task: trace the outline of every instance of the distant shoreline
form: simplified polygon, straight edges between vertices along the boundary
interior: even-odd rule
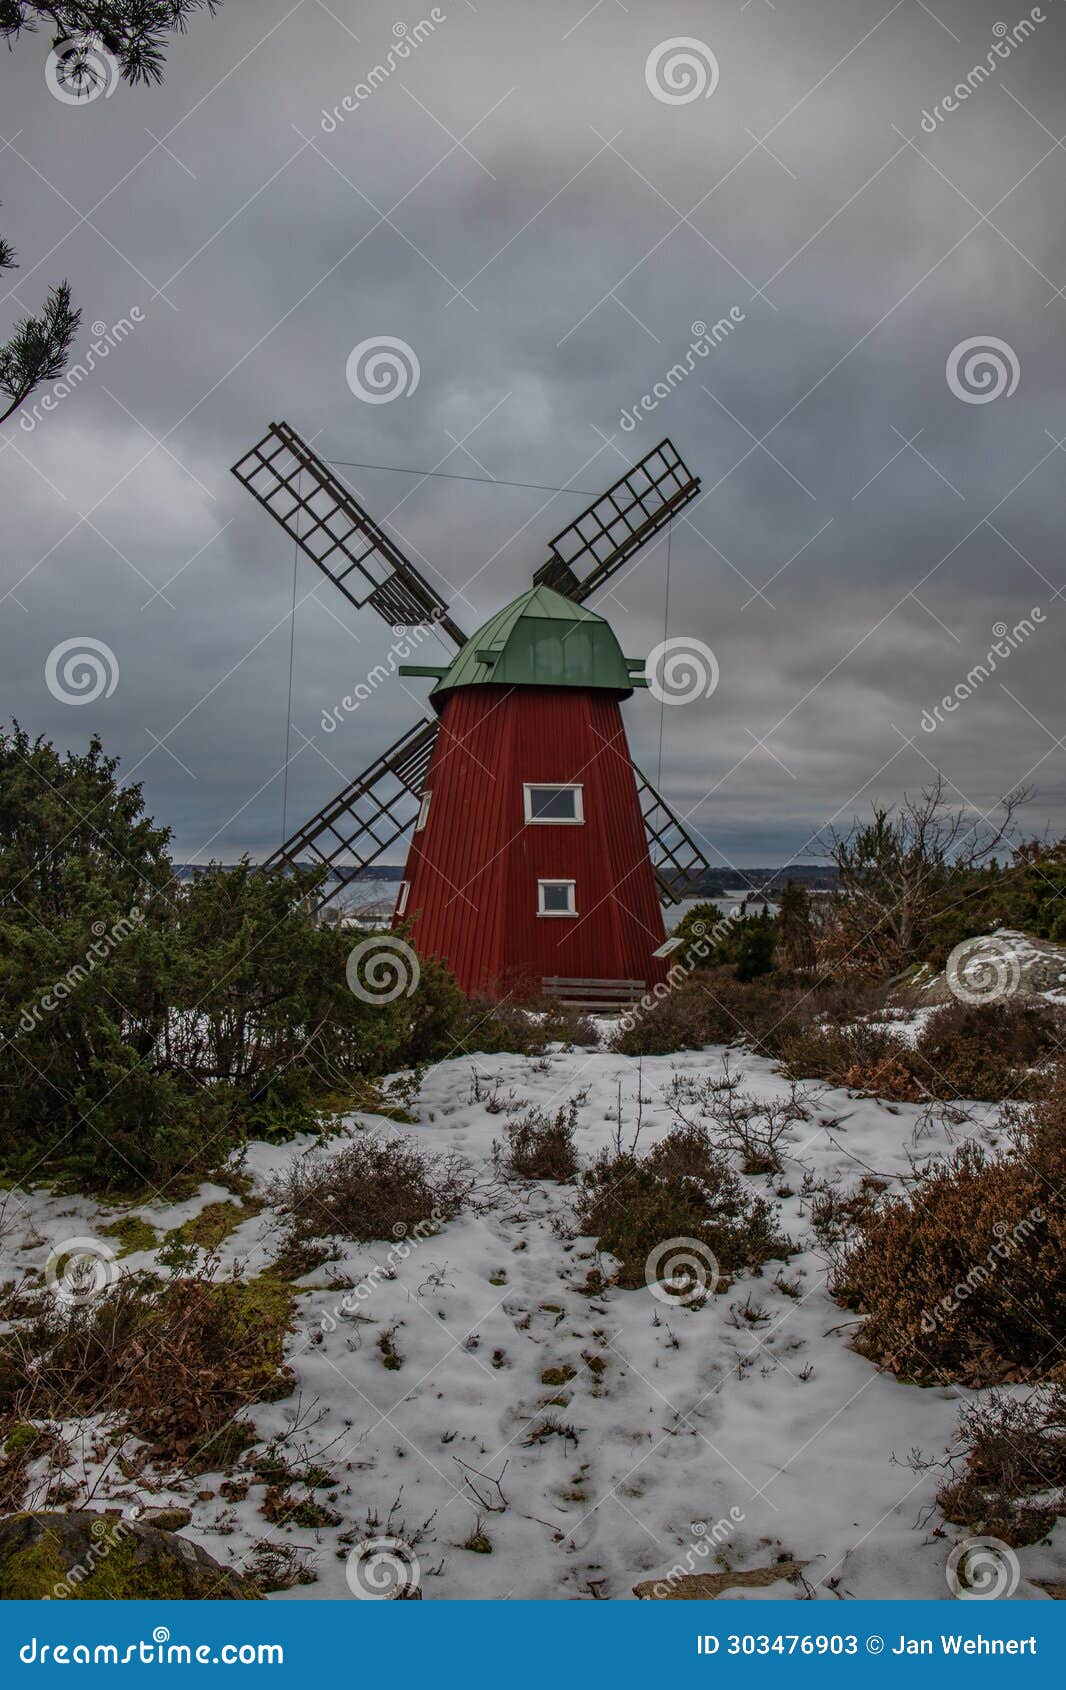
[[[790,880],[810,890],[834,890],[838,884],[836,870],[828,866],[786,865],[781,867],[767,867],[715,870],[698,878],[688,890],[688,896],[711,898],[734,892],[765,892],[782,889]],[[399,882],[403,877],[404,864],[374,864],[364,869],[352,870],[339,866],[331,872],[331,878],[340,882]],[[174,871],[179,879],[186,880],[211,865],[206,864],[174,863]],[[299,863],[300,868],[313,868],[313,863]],[[226,869],[237,865],[223,864]]]

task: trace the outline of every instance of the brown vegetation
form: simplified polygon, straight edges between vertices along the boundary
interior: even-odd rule
[[[583,1231],[598,1238],[600,1247],[619,1259],[618,1283],[625,1288],[645,1285],[648,1257],[657,1246],[672,1240],[696,1240],[709,1250],[726,1276],[748,1268],[759,1268],[767,1258],[788,1256],[788,1242],[777,1232],[770,1204],[750,1192],[744,1182],[718,1155],[707,1132],[697,1126],[684,1126],[662,1138],[649,1155],[640,1159],[632,1148],[604,1151],[583,1177],[578,1218]]]
[[[1056,1364],[1057,1338],[1066,1321],[1066,1280],[1061,1269],[1066,1249],[1066,1078],[1061,1071],[1049,1096],[1031,1109],[1009,1154],[991,1157],[969,1142],[921,1176],[910,1194],[886,1199],[860,1223],[859,1237],[838,1266],[830,1287],[839,1302],[867,1316],[855,1346],[885,1369],[924,1383],[957,1382],[973,1386],[1044,1377]]]
[[[573,1102],[550,1116],[534,1107],[507,1126],[505,1146],[493,1145],[497,1162],[508,1173],[519,1178],[550,1180],[565,1184],[575,1177],[579,1167],[574,1138],[578,1105]]]
[[[37,1315],[0,1338],[0,1413],[24,1422],[96,1415],[113,1416],[116,1426],[149,1444],[156,1458],[211,1467],[215,1456],[254,1439],[254,1432],[233,1419],[253,1403],[287,1395],[292,1388],[290,1371],[283,1363],[284,1340],[292,1324],[292,1295],[288,1286],[273,1280],[214,1279],[211,1263],[196,1274],[160,1280],[145,1274],[127,1275],[86,1304],[63,1308],[43,1300]]]

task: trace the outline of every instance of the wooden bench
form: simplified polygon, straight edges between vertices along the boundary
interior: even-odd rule
[[[542,979],[542,988],[545,995],[557,998],[564,1005],[599,1013],[617,1013],[639,1000],[646,990],[646,982],[642,980],[615,980],[551,977]]]

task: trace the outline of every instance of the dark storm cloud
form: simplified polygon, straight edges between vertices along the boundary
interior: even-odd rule
[[[599,602],[633,655],[681,634],[713,647],[721,678],[712,698],[664,710],[661,783],[722,862],[779,861],[807,847],[829,820],[944,771],[962,802],[983,808],[1025,778],[1039,789],[1029,824],[1063,829],[1060,498],[1066,261],[1061,205],[1066,17],[1052,0],[1038,29],[928,135],[921,119],[1028,9],[972,0],[809,0],[792,8],[726,4],[445,4],[443,21],[332,132],[320,122],[429,10],[310,0],[229,0],[173,48],[165,85],[67,108],[45,89],[45,41],[25,41],[1,63],[0,218],[22,261],[3,321],[69,274],[90,325],[143,315],[103,364],[30,433],[11,421],[2,434],[4,711],[68,744],[99,728],[189,856],[263,850],[277,843],[282,820],[293,556],[283,536],[226,472],[272,417],[287,417],[328,458],[599,489],[668,431],[703,480],[705,495]],[[468,630],[521,587],[581,498],[349,469],[351,484],[446,593]],[[287,815],[291,826],[376,755],[421,709],[425,685],[392,679],[327,735],[320,719],[381,661],[390,636],[299,563]],[[371,407],[348,390],[344,364],[354,343],[377,334],[404,338],[418,353],[422,379],[410,397]],[[56,702],[43,679],[49,651],[77,635],[107,642],[122,671],[113,695],[81,709]],[[709,44],[721,69],[714,97],[672,107],[648,92],[644,62],[661,41],[685,35]],[[1021,370],[1016,392],[985,405],[951,393],[944,370],[953,346],[977,334],[1005,341]],[[1012,625],[1037,605],[1046,621],[943,725],[927,733],[920,719],[987,651],[997,621]],[[686,355],[696,322],[713,323],[735,307],[744,319],[636,429],[619,422]],[[656,778],[661,708],[645,694],[626,708],[635,757]]]

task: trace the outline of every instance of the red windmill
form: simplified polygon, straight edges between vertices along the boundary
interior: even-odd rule
[[[439,596],[331,471],[285,423],[277,423],[233,471],[354,605],[371,604],[391,624],[436,624],[459,649],[450,666],[404,665],[399,672],[434,678],[430,699],[439,720],[421,720],[285,843],[270,862],[318,861],[341,880],[374,861],[414,827],[396,909],[421,953],[445,959],[466,991],[534,987],[592,1006],[633,998],[664,975],[662,903],[675,903],[709,864],[682,825],[631,759],[618,705],[646,684],[643,659],[626,658],[608,622],[582,604],[697,494],[700,485],[665,439],[551,542],[549,561],[534,575],[534,585],[467,639]]]

